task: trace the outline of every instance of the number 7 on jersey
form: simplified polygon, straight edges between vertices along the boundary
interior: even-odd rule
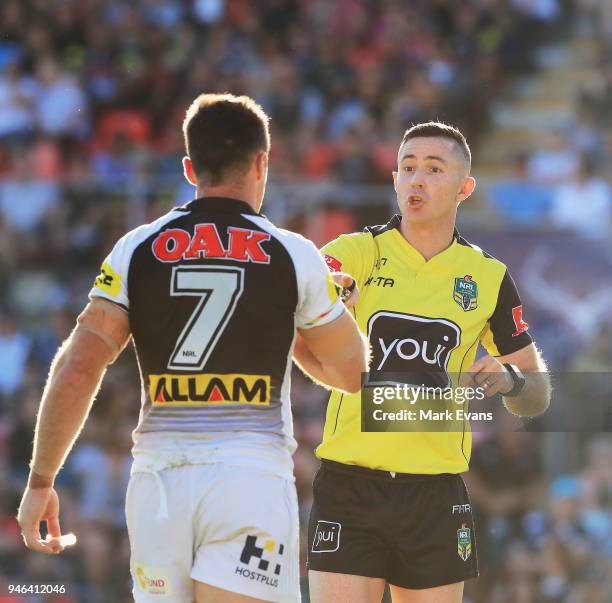
[[[199,301],[178,338],[174,349],[167,368],[175,370],[190,370],[203,368],[236,309],[237,303],[243,292],[244,282],[244,269],[239,267],[213,266],[178,266],[173,268],[170,289],[171,296],[189,296],[200,297]]]

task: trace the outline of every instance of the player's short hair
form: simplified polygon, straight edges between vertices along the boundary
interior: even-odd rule
[[[270,147],[269,118],[258,103],[249,97],[226,94],[201,94],[192,103],[188,109],[183,123],[183,131],[186,153],[191,160],[198,180],[204,185],[215,186],[231,178],[240,179],[247,171],[250,163],[256,153],[262,150],[268,152]]]
[[[441,122],[433,121],[415,124],[407,129],[404,133],[400,147],[406,142],[414,138],[431,137],[445,138],[453,141],[467,164],[468,172],[471,168],[471,151],[464,135],[456,127]]]

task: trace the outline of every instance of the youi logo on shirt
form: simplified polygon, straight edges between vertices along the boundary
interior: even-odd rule
[[[385,383],[389,381],[434,387],[448,387],[451,381],[446,373],[451,352],[459,346],[461,333],[459,326],[450,320],[438,319],[387,311],[381,311],[373,315],[368,322],[368,338],[372,347],[372,360],[367,384],[371,385]]]

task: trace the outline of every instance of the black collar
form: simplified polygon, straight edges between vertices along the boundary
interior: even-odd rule
[[[244,214],[255,215],[260,215],[247,203],[243,201],[231,198],[219,197],[203,197],[192,200],[179,209],[186,211],[204,211],[218,213]]]
[[[368,226],[365,230],[370,232],[373,236],[377,236],[387,231],[395,229],[400,230],[400,227],[402,218],[401,214],[394,214],[387,224],[378,226]],[[459,240],[461,236],[456,227],[455,227],[453,231],[453,240]]]

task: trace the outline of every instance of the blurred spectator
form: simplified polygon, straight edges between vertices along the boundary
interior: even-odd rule
[[[587,162],[595,168],[600,168],[603,157],[603,135],[601,125],[594,113],[583,107],[578,109],[576,120],[569,135],[571,145],[579,151]]]
[[[541,563],[540,570],[541,574],[539,578],[538,588],[540,596],[540,600],[544,603],[560,603],[566,600],[569,593],[572,572],[571,559],[568,555],[568,551],[561,543],[554,539],[550,539],[544,546],[541,552]]]
[[[34,339],[33,355],[38,363],[43,366],[50,365],[59,347],[69,335],[73,327],[73,317],[70,312],[65,309],[57,309],[50,312],[48,323],[37,330]]]
[[[59,198],[59,189],[56,183],[36,178],[34,170],[32,153],[25,149],[19,149],[13,153],[13,173],[11,177],[0,181],[0,211],[9,226],[22,234],[35,230],[40,224],[45,216],[56,208]]]
[[[602,155],[598,158],[597,167],[602,170],[606,173],[612,163],[612,126],[608,126],[607,128],[601,131],[602,141]]]
[[[548,22],[552,22],[559,16],[560,10],[559,0],[512,0],[512,4],[526,14],[535,19]]]
[[[3,273],[8,275],[13,267],[15,267],[17,260],[20,255],[20,250],[17,245],[17,233],[8,224],[2,212],[0,210],[0,271]]]
[[[536,505],[542,494],[542,469],[538,462],[537,443],[532,434],[510,431],[506,431],[500,426],[501,432],[476,446],[471,456],[470,470],[464,477],[472,502],[476,520],[480,563],[485,575],[474,588],[483,599],[497,577],[501,562],[508,546],[521,532],[521,522],[523,514]]]
[[[500,180],[490,188],[489,194],[493,207],[500,216],[509,223],[524,226],[535,226],[547,218],[552,199],[552,190],[548,187],[534,183],[530,180],[528,170],[528,155],[520,154],[515,157],[512,162],[512,171],[509,178]]]
[[[37,387],[33,385],[26,385],[20,389],[7,405],[11,410],[11,425],[8,438],[9,448],[8,458],[10,462],[11,476],[16,482],[27,479],[29,462],[32,454],[33,440],[33,435],[42,387]]]
[[[33,79],[25,76],[20,72],[18,63],[13,61],[8,63],[0,73],[0,141],[6,143],[23,142],[34,133],[35,122],[33,107],[36,91],[35,83]]]
[[[591,18],[595,29],[603,34],[603,39],[608,41],[612,40],[612,4],[607,0],[577,0],[577,3],[581,8],[584,14]]]
[[[225,8],[226,0],[195,0],[193,7],[193,15],[203,23],[210,25],[216,23],[222,16]]]
[[[573,230],[585,238],[602,239],[610,235],[612,227],[612,189],[606,181],[596,175],[588,161],[583,160],[576,174],[571,181],[564,183],[557,188],[554,194],[550,214],[551,223],[558,227]]]
[[[0,565],[3,569],[2,573],[6,576],[14,575],[17,571],[17,565],[16,561],[20,558],[21,549],[23,545],[19,526],[16,521],[15,514],[15,509],[18,504],[17,496],[13,491],[8,489],[8,481],[3,475],[2,478],[0,492]],[[0,583],[3,581],[0,576]]]
[[[36,94],[36,110],[41,130],[45,133],[53,135],[69,135],[77,137],[84,136],[87,130],[87,102],[83,91],[76,78],[60,71],[58,64],[51,58],[42,59],[37,68],[37,78],[40,86]]]
[[[600,328],[593,339],[589,340],[586,346],[576,354],[572,361],[571,368],[572,371],[581,372],[596,371],[612,373],[612,326],[604,324]]]
[[[21,332],[9,314],[5,312],[0,312],[0,358],[2,358],[2,366],[0,370],[0,394],[8,396],[14,393],[20,386],[24,377],[28,357],[31,347],[31,340],[25,333]]]
[[[314,242],[317,247],[321,247],[328,242],[336,238],[342,234],[353,232],[357,229],[357,224],[355,218],[354,213],[345,208],[334,205],[330,203],[314,212],[310,212],[306,218],[305,223],[301,230],[305,236]]]
[[[131,457],[129,453],[129,447],[108,439],[103,447],[87,441],[80,444],[71,456],[68,471],[76,477],[79,485],[80,497],[80,513],[82,518],[87,521],[97,521],[120,529],[124,524],[124,508],[125,496],[131,465]]]
[[[579,168],[580,158],[578,152],[569,145],[565,135],[559,132],[549,131],[544,136],[544,144],[542,149],[536,151],[530,158],[528,164],[528,170],[529,178],[532,182],[543,185],[557,185],[568,181],[575,176]]]
[[[369,148],[364,136],[357,129],[353,128],[346,131],[339,142],[339,156],[331,167],[332,176],[339,182],[343,184],[366,184],[373,181],[375,176],[375,171]]]
[[[138,151],[124,132],[117,131],[114,136],[109,149],[95,152],[92,158],[92,166],[94,175],[105,188],[125,194],[128,186],[135,181],[140,169],[143,160],[142,153]]]

